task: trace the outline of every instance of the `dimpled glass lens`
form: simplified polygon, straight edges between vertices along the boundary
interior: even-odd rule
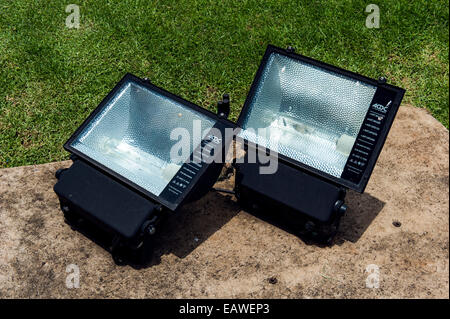
[[[71,146],[101,164],[157,196],[160,194],[190,155],[193,149],[198,146],[192,143],[194,126],[202,139],[207,130],[212,128],[215,122],[201,113],[191,109],[178,102],[134,82],[130,81],[125,83],[88,124],[84,128],[72,143]],[[181,152],[185,158],[178,157],[173,161],[170,155],[172,146],[179,141],[181,135],[175,134],[172,140],[170,136],[174,129],[183,129],[190,134],[189,142],[190,152]]]
[[[245,115],[241,131],[239,136],[257,144],[336,177],[340,177],[376,90],[376,87],[368,84],[273,52],[269,58],[258,83],[248,111]]]

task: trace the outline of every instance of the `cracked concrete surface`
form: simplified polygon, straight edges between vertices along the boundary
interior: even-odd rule
[[[134,298],[229,297],[310,298],[449,298],[449,135],[447,130],[424,110],[406,106],[401,107],[364,195],[349,192],[347,199],[349,207],[333,246],[323,248],[305,243],[299,238],[257,218],[241,210],[232,196],[212,192],[197,202],[185,206],[181,214],[170,218],[158,236],[154,262],[152,266],[142,270],[116,266],[108,253],[64,223],[57,198],[52,189],[55,182],[54,171],[71,164],[67,162],[4,169],[0,169],[0,297],[5,298],[112,298],[125,297]],[[76,264],[80,270],[80,289],[66,289],[66,266]],[[379,265],[380,289],[366,289],[366,267],[371,264]],[[232,178],[218,183],[221,187],[233,187]],[[400,221],[401,227],[394,227],[393,221]]]

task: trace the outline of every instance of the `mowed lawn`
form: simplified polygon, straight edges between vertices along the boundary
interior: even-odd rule
[[[408,89],[403,103],[429,109],[434,116],[448,128],[449,122],[449,25],[449,1],[375,1],[380,9],[380,29],[369,29],[365,27],[367,1],[245,1],[224,1],[189,0],[173,1],[130,0],[113,1],[99,0],[82,1],[78,0],[0,0],[0,168],[60,160],[69,158],[61,147],[70,135],[126,72],[151,79],[153,83],[213,111],[216,102],[223,93],[230,93],[232,102],[232,120],[237,118],[267,44],[285,47],[292,44],[299,53],[372,77],[387,76],[388,82]],[[79,5],[81,14],[79,30],[66,28],[66,6],[71,3]]]

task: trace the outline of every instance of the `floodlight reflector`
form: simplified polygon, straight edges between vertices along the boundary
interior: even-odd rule
[[[403,89],[296,54],[292,51],[279,48],[269,45],[258,70],[237,123],[243,129],[237,134],[248,144],[266,148],[276,153],[281,160],[348,188],[354,189],[360,192],[364,190],[399,106],[404,93]]]
[[[281,154],[336,177],[340,177],[343,171],[349,155],[373,98],[376,90],[375,86],[318,67],[277,53],[271,53],[256,88],[256,92],[249,105],[249,110],[244,119],[240,136],[264,147],[276,150]],[[265,135],[258,135],[255,128],[265,128]]]
[[[171,136],[171,132],[178,128],[186,129],[192,137],[195,123],[199,124],[200,131],[204,136],[215,124],[214,120],[181,104],[135,82],[128,80],[122,86],[115,95],[91,121],[87,124],[70,145],[75,149],[113,171],[157,196],[163,191],[201,140],[198,140],[196,145],[189,143],[190,149],[181,160],[177,156],[177,161],[172,160],[170,156],[171,147],[175,144]]]

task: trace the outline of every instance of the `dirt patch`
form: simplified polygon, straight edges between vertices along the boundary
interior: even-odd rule
[[[449,298],[449,185],[449,138],[448,131],[424,110],[402,106],[364,195],[349,192],[347,199],[349,208],[333,246],[321,247],[307,244],[297,237],[255,217],[240,209],[232,195],[212,191],[200,200],[184,207],[182,212],[169,218],[157,238],[155,258],[152,266],[142,270],[116,266],[108,253],[80,234],[71,230],[63,221],[57,198],[52,189],[55,182],[54,173],[57,168],[69,166],[68,162],[4,169],[0,171],[0,296],[4,298],[17,297],[30,298],[61,297],[103,298],[112,297],[149,298],[186,297],[347,298]],[[80,289],[66,289],[66,266],[76,264],[80,270]],[[366,288],[368,265],[376,265],[379,270],[379,288]],[[225,177],[215,187],[232,189],[234,175],[228,170],[224,170]]]

